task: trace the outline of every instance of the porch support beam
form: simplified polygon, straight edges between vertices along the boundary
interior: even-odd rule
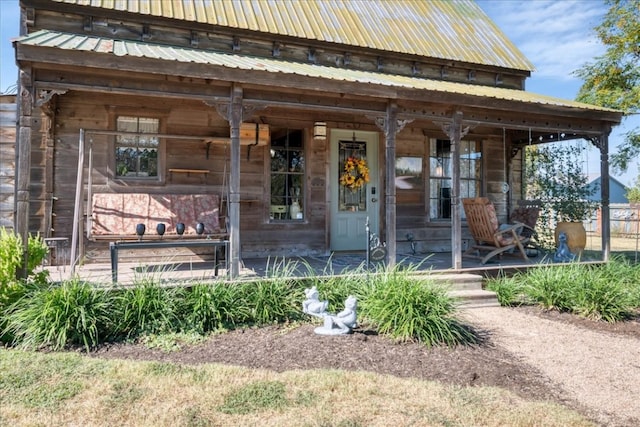
[[[231,90],[231,94],[229,115],[231,147],[230,152],[230,164],[229,197],[228,203],[229,209],[229,236],[230,240],[229,251],[231,253],[226,255],[230,258],[229,266],[231,279],[239,277],[240,263],[240,128],[243,118],[243,91],[241,86],[234,84]]]
[[[31,145],[33,119],[32,114],[34,101],[31,68],[22,67],[19,72],[18,126],[18,136],[16,150],[16,162],[17,166],[16,181],[16,208],[14,220],[15,233],[21,237],[23,246],[23,264],[18,276],[25,278],[27,274],[28,246],[30,207]]]
[[[452,183],[451,194],[451,238],[452,268],[458,270],[462,268],[462,241],[460,201],[460,144],[461,140],[464,136],[468,132],[469,128],[462,129],[463,123],[463,115],[462,111],[458,110],[453,113],[451,123],[449,124],[443,124],[443,130],[449,137],[451,146],[452,168],[452,174],[451,179]]]
[[[392,269],[396,263],[396,198],[395,175],[396,151],[396,135],[398,131],[397,114],[397,104],[393,102],[389,102],[387,107],[385,124],[384,128],[385,138],[386,175],[385,198],[385,221],[387,248],[387,266]]]
[[[600,135],[598,147],[600,149],[601,163],[601,221],[602,232],[601,235],[601,240],[603,257],[603,261],[608,262],[610,257],[610,235],[611,231],[610,222],[610,186],[609,163],[609,157],[608,150],[609,142],[608,140],[611,129],[607,129]]]

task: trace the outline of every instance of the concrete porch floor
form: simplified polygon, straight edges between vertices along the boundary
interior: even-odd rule
[[[242,258],[239,280],[249,280],[268,277],[276,270],[280,276],[285,272],[291,276],[326,276],[344,274],[365,266],[366,253],[335,253],[330,256],[319,256],[263,258]],[[218,276],[214,275],[213,262],[194,256],[192,260],[182,260],[178,262],[169,258],[160,258],[154,263],[142,263],[120,262],[118,266],[118,284],[129,284],[146,277],[151,277],[163,283],[169,283],[179,281],[194,282],[227,280],[224,264],[219,270]],[[479,260],[463,258],[462,270],[451,269],[451,253],[433,253],[431,254],[397,254],[397,265],[415,269],[416,273],[471,273],[484,276],[497,274],[503,270],[523,269],[552,262],[549,255],[540,254],[531,257],[526,261],[519,257],[511,256],[497,257],[484,265],[480,264]],[[76,268],[73,274],[68,266],[47,266],[52,281],[62,281],[74,276],[92,283],[111,284],[111,263],[87,263]],[[290,265],[285,270],[284,265]]]

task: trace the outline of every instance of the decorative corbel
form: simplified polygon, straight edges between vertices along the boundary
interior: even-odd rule
[[[444,133],[451,139],[454,132],[453,123],[448,121],[433,121],[436,125],[440,126]],[[472,130],[475,126],[469,125],[465,127],[461,127],[460,132],[460,138],[464,138],[470,130]]]
[[[51,100],[54,95],[61,95],[66,94],[67,90],[58,89],[46,90],[42,90],[38,91],[38,98],[36,101],[36,107],[42,107]]]
[[[365,116],[373,121],[378,128],[384,132],[386,129],[386,116]],[[407,124],[413,122],[413,119],[396,119],[396,125],[397,133],[401,132]]]
[[[585,137],[585,139],[587,139],[589,141],[597,148],[601,151],[604,149],[603,139],[599,137]]]
[[[216,101],[216,102],[204,100],[203,102],[207,105],[215,108],[218,114],[224,119],[228,121],[231,119],[230,112],[230,102],[224,102]],[[253,116],[256,112],[266,108],[265,106],[253,105],[246,105],[242,104],[242,118],[249,117]]]

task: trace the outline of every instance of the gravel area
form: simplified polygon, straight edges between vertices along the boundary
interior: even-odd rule
[[[603,425],[640,426],[640,339],[636,336],[587,329],[576,325],[549,319],[524,311],[498,307],[469,310],[465,315],[471,323],[487,331],[493,343],[513,354],[523,362],[531,365],[562,388],[567,398],[583,405],[593,418]]]

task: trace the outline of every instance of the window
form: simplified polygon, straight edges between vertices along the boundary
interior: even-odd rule
[[[155,134],[159,133],[159,119],[127,116],[119,116],[116,121],[117,125],[117,131],[133,133],[126,135],[118,135],[116,138],[115,148],[116,170],[116,177],[121,178],[150,178],[157,179],[158,175],[158,166],[159,138],[155,136],[145,136],[142,134],[149,133]]]
[[[451,178],[452,174],[451,149],[449,140],[431,140],[430,147],[430,187],[429,192],[430,196],[430,219],[451,219],[451,189],[452,185]],[[475,197],[481,195],[482,181],[482,164],[480,143],[473,141],[461,141],[460,152],[460,198]]]
[[[422,157],[406,157],[397,157],[395,170],[396,176],[395,186],[397,191],[397,203],[421,205],[424,204],[424,187],[422,177],[423,161]]]
[[[283,220],[304,220],[304,188],[305,166],[304,139],[302,130],[287,130],[280,133],[274,132],[271,139],[270,156],[271,165],[270,170],[270,219],[274,221]]]

